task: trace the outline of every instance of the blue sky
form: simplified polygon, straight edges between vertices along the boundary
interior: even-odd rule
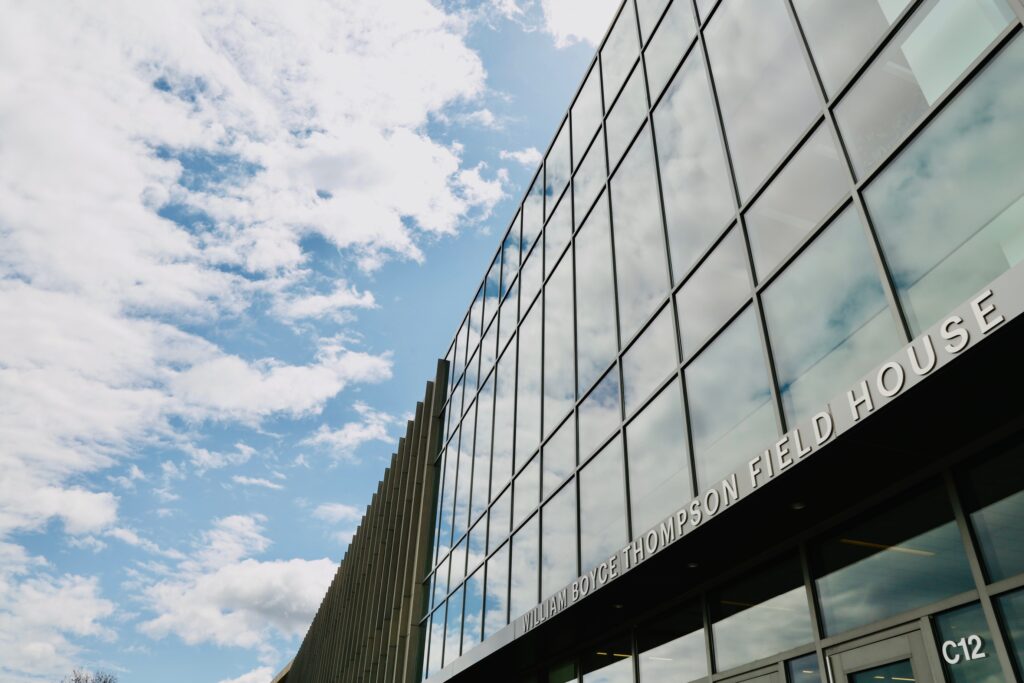
[[[409,415],[452,337],[524,189],[618,2],[603,0],[388,0],[273,2],[7,2],[0,32],[0,520],[0,681],[57,681],[74,666],[114,671],[124,681],[266,682],[293,654]]]

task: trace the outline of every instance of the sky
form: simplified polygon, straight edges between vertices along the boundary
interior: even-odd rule
[[[616,0],[181,0],[163,3],[123,0],[0,0],[0,347],[0,682],[58,681],[74,667],[112,671],[124,682],[266,683],[293,656],[411,413],[453,336],[508,222],[612,16]]]

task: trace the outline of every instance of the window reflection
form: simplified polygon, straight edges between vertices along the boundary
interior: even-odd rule
[[[573,581],[578,576],[577,567],[576,488],[574,482],[570,482],[546,503],[542,510],[543,539],[542,543],[541,598],[549,596]]]
[[[522,252],[527,253],[538,240],[544,221],[544,200],[543,173],[538,173],[527,195],[522,208]]]
[[[575,403],[575,378],[574,365],[575,357],[573,319],[573,265],[571,256],[567,255],[559,264],[545,288],[544,311],[544,431],[548,435]]]
[[[1024,444],[1018,444],[978,463],[958,477],[963,487],[963,501],[980,548],[989,581],[998,581],[1024,572],[1024,544],[1020,543],[1024,535],[1024,469],[1021,465],[1024,460]]]
[[[467,652],[479,642],[482,636],[484,593],[484,570],[480,567],[466,582],[464,590],[464,609],[462,643],[462,652]]]
[[[571,164],[569,144],[569,126],[567,121],[562,124],[545,162],[545,190],[547,210],[547,215],[551,215],[551,209],[567,185],[571,172]]]
[[[749,308],[686,368],[685,376],[689,402],[699,490],[703,490],[717,484],[730,473],[743,465],[779,432],[772,407],[770,383],[753,309]]]
[[[678,65],[685,51],[689,48],[696,33],[692,10],[687,2],[681,0],[671,5],[645,51],[645,61],[649,86],[652,101],[656,101]],[[652,0],[639,0],[638,8],[648,4],[652,4]],[[642,9],[641,11],[641,24],[645,23]],[[663,7],[663,2],[653,0]]]
[[[484,313],[485,327],[490,324],[497,312],[497,308],[500,300],[501,288],[500,276],[501,270],[501,253],[496,254],[487,274],[484,287]]]
[[[934,618],[937,644],[940,649],[945,641],[955,642],[973,637],[980,639],[977,650],[982,657],[973,657],[976,649],[974,639],[970,641],[972,658],[968,659],[962,656],[956,664],[952,666],[943,656],[943,663],[946,674],[946,680],[950,683],[1006,683],[995,650],[993,638],[983,611],[979,603],[973,603],[939,615]]]
[[[739,581],[709,595],[716,668],[721,671],[795,647],[812,640],[811,621],[804,583],[798,560],[795,556],[768,566]]]
[[[511,504],[512,490],[510,485],[500,493],[490,509],[489,518],[488,552],[492,551],[508,537],[511,525]]]
[[[637,9],[643,42],[646,42],[658,21],[669,0],[637,0]],[[685,6],[686,2],[681,2],[677,4]]]
[[[515,619],[539,603],[539,514],[535,516],[514,534],[512,541],[511,560],[510,619]]]
[[[609,113],[605,123],[606,129],[608,154],[610,167],[614,168],[646,117],[648,107],[642,69],[639,65],[633,71],[621,94]]]
[[[806,236],[849,191],[850,183],[847,171],[826,125],[821,125],[744,215],[756,271],[759,279],[764,279]]]
[[[676,681],[683,683],[707,676],[707,661],[703,617],[699,604],[691,604],[680,608],[673,609],[671,614],[638,628],[636,634],[640,675],[640,681]]]
[[[509,343],[517,328],[518,320],[518,280],[512,283],[509,294],[500,306],[499,319],[499,331],[498,354],[500,355]]]
[[[751,288],[746,250],[741,231],[734,227],[677,293],[675,299],[680,323],[680,332],[684,357],[692,357],[709,336],[715,332],[749,299]]]
[[[577,226],[582,222],[594,201],[603,188],[607,176],[604,137],[599,135],[581,163],[573,179],[573,189],[575,220]]]
[[[690,466],[687,448],[681,390],[678,381],[673,381],[626,428],[626,441],[633,528],[634,536],[653,527],[682,506],[691,498]]]
[[[435,607],[441,604],[445,599],[448,593],[449,585],[448,579],[449,573],[449,557],[446,557],[438,566],[434,574],[433,595],[433,603]]]
[[[577,318],[577,338],[587,341],[577,347],[578,360],[578,394],[582,396],[614,359],[618,348],[615,317],[616,313],[612,261],[610,228],[606,201],[601,200],[577,235],[574,245],[575,254]]]
[[[520,255],[520,236],[521,212],[518,212],[502,243],[502,254],[501,295],[505,296],[518,272]]]
[[[467,565],[467,539],[463,538],[452,550],[449,560],[449,588],[457,586],[462,582],[465,576]]]
[[[934,602],[974,587],[965,553],[948,499],[941,487],[933,486],[919,493],[904,495],[894,505],[870,518],[855,523],[832,534],[813,548],[814,572],[825,633],[832,635]]]
[[[702,21],[707,21],[708,17],[718,0],[696,0],[696,4],[699,16]]]
[[[1017,672],[1024,671],[1024,590],[1019,590],[1001,597],[996,601],[1003,618],[1011,658],[1015,660]]]
[[[511,479],[513,462],[512,451],[514,435],[515,385],[515,346],[513,343],[497,363],[497,382],[495,390],[495,408],[493,433],[492,462],[492,491],[499,491]]]
[[[540,457],[534,457],[515,478],[513,490],[513,529],[517,526],[538,506],[540,487]]]
[[[675,329],[670,306],[665,306],[662,310],[624,354],[622,362],[625,407],[627,416],[635,411],[640,405],[678,365],[675,340]]]
[[[817,653],[813,652],[802,657],[790,660],[786,663],[787,683],[821,683],[822,679],[819,664]]]
[[[443,604],[439,609],[435,611],[431,617],[428,636],[430,644],[429,653],[426,666],[426,675],[428,676],[440,669],[442,665],[442,658],[444,643],[444,633],[445,607]]]
[[[488,638],[506,626],[508,621],[509,544],[506,544],[487,560],[484,630],[484,639]]]
[[[544,242],[545,248],[545,273],[550,274],[569,242],[573,231],[570,200],[567,196],[562,198],[545,228]]]
[[[574,168],[578,167],[580,162],[599,128],[603,115],[601,95],[600,74],[598,66],[596,62],[587,77],[571,109],[572,127],[572,144]],[[577,202],[577,210],[581,206]]]
[[[665,253],[664,238],[651,138],[648,127],[637,139],[611,181],[614,247],[621,336],[625,340],[632,335],[664,295],[669,285]]]
[[[919,334],[952,308],[1024,258],[1024,135],[1018,122],[1024,119],[1024,90],[1020,86],[1020,74],[1024,72],[1024,41],[1018,37],[1004,49],[867,188],[865,199],[914,334]]]
[[[698,51],[693,51],[679,71],[653,114],[657,143],[670,251],[674,280],[679,281],[735,215],[735,206],[704,63]]]
[[[582,676],[583,683],[630,683],[634,682],[632,656],[632,648],[628,637],[623,637],[600,643],[584,652],[581,661]]]
[[[497,347],[497,338],[498,324],[496,319],[485,332],[481,345],[480,375],[486,377],[491,370],[496,359]]]
[[[491,430],[493,422],[493,375],[485,383],[479,395],[477,417],[477,428],[472,479],[471,512],[470,516],[475,522],[486,508],[489,500],[491,441]]]
[[[785,413],[790,425],[823,408],[826,402],[899,347],[901,339],[885,298],[878,273],[856,210],[851,205],[773,282],[764,295],[763,304]]]
[[[931,0],[921,6],[841,101],[834,112],[855,169],[862,176],[876,164],[931,107],[948,88],[1013,19],[1013,14],[1002,0]]]
[[[444,455],[444,470],[441,496],[439,504],[441,508],[441,524],[438,542],[440,552],[445,552],[441,548],[447,549],[451,546],[455,495],[458,460],[457,436],[450,444]]]
[[[626,3],[616,19],[600,52],[604,92],[604,101],[607,107],[612,103],[637,57],[639,49],[635,16],[630,3]]]
[[[621,419],[619,404],[619,383],[617,369],[613,367],[602,379],[580,405],[578,412],[579,434],[579,454],[582,462],[610,433],[616,429]]]
[[[457,658],[461,653],[462,610],[463,606],[463,587],[461,587],[449,598],[448,603],[445,636],[445,644],[443,660],[443,665],[446,666]]]
[[[602,562],[628,541],[623,473],[623,455],[620,441],[617,437],[611,442],[582,469],[580,475],[580,539],[581,569],[586,571]]]
[[[533,308],[525,314],[519,332],[519,367],[517,391],[516,420],[515,464],[517,469],[538,446],[540,437],[541,396],[542,312],[539,299]]]
[[[546,497],[560,485],[575,469],[576,464],[575,445],[575,424],[571,415],[558,429],[542,448],[543,463],[542,484],[542,497]]]
[[[711,68],[722,110],[722,114],[741,196],[746,199],[751,194],[820,111],[819,96],[805,61],[794,27],[783,0],[732,0],[723,4],[712,19],[705,33]]]
[[[468,528],[470,507],[470,493],[472,478],[473,450],[475,411],[470,409],[464,421],[459,442],[459,453],[458,480],[456,486],[453,537],[456,540],[462,536]]]
[[[486,557],[486,545],[487,519],[481,518],[470,530],[467,536],[467,572],[471,572],[483,562]]]
[[[544,276],[543,261],[543,249],[539,246],[525,256],[521,269],[519,283],[521,298],[521,310],[525,311],[529,308],[534,299],[540,292]]]

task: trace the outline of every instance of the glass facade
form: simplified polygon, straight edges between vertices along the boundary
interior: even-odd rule
[[[1024,257],[1024,41],[1018,0],[626,0],[620,8],[491,262],[447,353],[450,367],[432,560],[424,578],[432,599],[423,620],[428,639],[424,671],[431,675],[734,471],[847,385]],[[975,626],[979,613],[968,609],[991,584],[1003,587],[984,603],[983,623],[1011,662],[1024,649],[1024,600],[1015,582],[1024,570],[1024,497],[1019,453],[1005,451],[970,464],[950,486],[934,482],[803,545],[803,572],[795,552],[702,594],[696,612],[667,614],[578,653],[537,680],[695,680],[775,656],[788,681],[821,680],[821,640],[942,604],[931,617],[937,634]],[[982,673],[948,673],[949,680],[1002,680]],[[767,628],[785,612],[785,628]]]

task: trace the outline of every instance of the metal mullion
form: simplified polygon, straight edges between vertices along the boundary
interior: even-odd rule
[[[1024,572],[1012,577],[995,582],[987,586],[987,590],[990,595],[997,596],[1005,593],[1012,592],[1020,588],[1024,588]]]
[[[752,295],[746,297],[741,304],[737,306],[736,310],[729,315],[724,323],[703,341],[692,354],[686,354],[680,365],[681,370],[685,371],[687,367],[697,359],[705,349],[709,348],[715,340],[719,338],[726,329],[748,309],[754,297]]]
[[[673,68],[671,73],[661,91],[656,95],[651,92],[651,104],[650,111],[653,112],[663,100],[670,87],[678,74],[682,66],[693,52],[695,47],[698,43],[696,32],[694,36],[682,54],[678,62]],[[686,0],[675,0],[675,2],[683,2]],[[644,58],[647,56],[644,51]]]
[[[824,648],[821,643],[824,627],[821,613],[819,607],[813,576],[811,571],[807,543],[802,540],[798,545],[798,552],[805,589],[807,599],[811,617],[812,633],[815,651],[817,658],[820,672],[826,671]],[[784,674],[781,680],[786,680]]]
[[[965,549],[972,576],[979,595],[979,601],[995,645],[997,657],[1006,680],[1013,680],[1013,665],[1004,638],[1000,636],[1001,632],[1000,624],[993,605],[993,600],[987,585],[987,580],[974,534],[965,512],[951,471],[946,469],[942,476],[953,511],[956,524]]]
[[[706,667],[707,673],[706,680],[711,681],[715,673],[714,640],[711,617],[710,619],[710,604],[707,590],[702,590],[700,596],[700,600],[705,638]]]

